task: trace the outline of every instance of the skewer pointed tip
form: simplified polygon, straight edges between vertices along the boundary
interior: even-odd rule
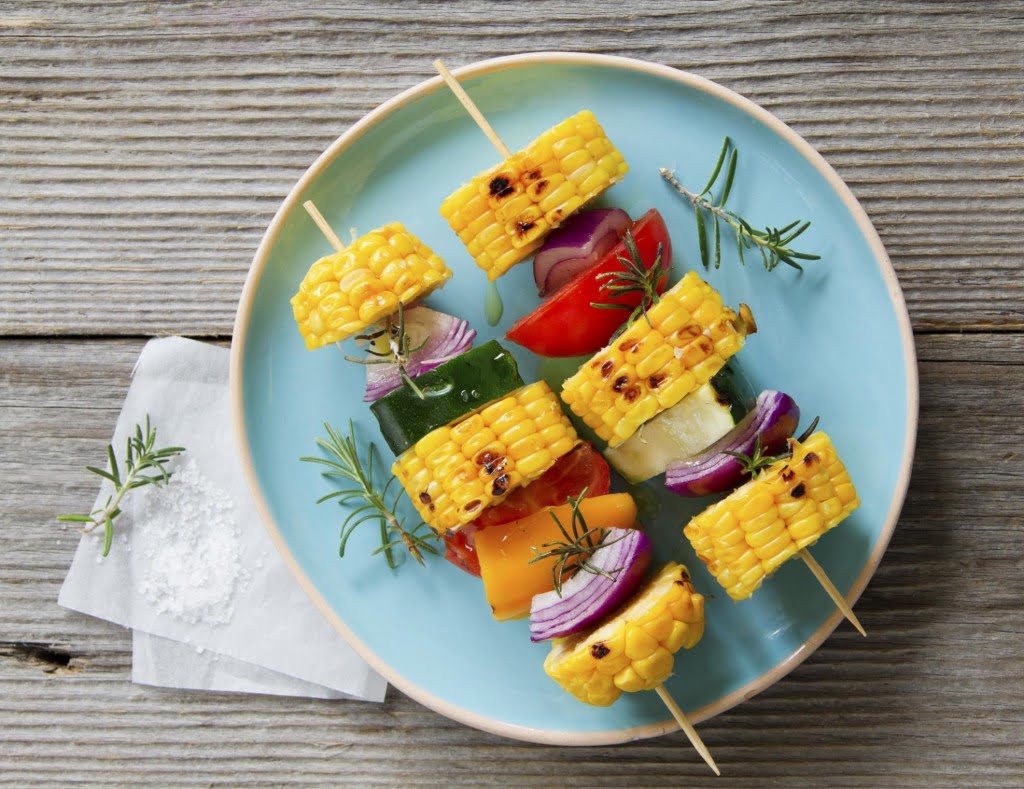
[[[721,772],[711,754],[692,724],[663,685],[658,685],[655,690],[693,746],[711,769],[717,776],[721,776]]]

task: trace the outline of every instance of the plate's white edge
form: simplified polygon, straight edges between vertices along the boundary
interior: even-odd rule
[[[269,226],[255,254],[243,288],[234,324],[230,363],[230,394],[233,425],[242,469],[258,509],[276,547],[306,594],[350,645],[368,664],[404,693],[441,714],[481,730],[516,739],[544,744],[587,746],[613,744],[661,735],[679,728],[673,719],[631,728],[584,733],[542,729],[505,724],[452,704],[413,684],[390,668],[349,629],[311,582],[296,561],[272,517],[257,480],[244,427],[244,407],[241,364],[255,291],[269,253],[286,217],[296,207],[304,190],[332,160],[384,117],[417,97],[444,85],[439,76],[420,83],[380,105],[339,137],[310,167],[290,191]],[[877,233],[859,202],[836,172],[812,146],[773,114],[733,91],[704,78],[663,65],[617,56],[562,52],[538,52],[489,59],[453,70],[456,75],[467,78],[528,64],[546,63],[612,66],[669,79],[697,89],[739,108],[785,138],[818,170],[844,202],[869,245],[883,277],[898,318],[907,375],[907,426],[902,463],[893,499],[884,527],[862,571],[846,595],[851,605],[859,598],[882,558],[895,527],[908,488],[916,439],[919,401],[918,374],[913,336],[905,301],[887,253]],[[838,610],[798,648],[776,666],[739,689],[689,714],[694,723],[716,716],[770,686],[798,666],[827,638],[843,618]]]

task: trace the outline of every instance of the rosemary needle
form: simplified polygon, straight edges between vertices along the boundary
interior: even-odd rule
[[[144,426],[137,424],[127,438],[123,466],[119,464],[112,445],[107,446],[108,470],[88,465],[87,470],[114,484],[114,491],[107,499],[104,505],[87,514],[72,514],[58,516],[57,520],[82,524],[82,533],[89,533],[99,526],[104,528],[103,557],[108,555],[112,544],[115,520],[121,513],[120,505],[128,492],[150,484],[165,483],[172,477],[165,464],[186,450],[182,447],[155,448],[156,432],[147,413]]]

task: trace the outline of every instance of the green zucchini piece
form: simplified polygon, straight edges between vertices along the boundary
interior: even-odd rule
[[[754,390],[751,384],[733,358],[709,381],[721,398],[727,401],[735,421],[739,421],[753,408],[758,392]]]
[[[678,403],[647,422],[627,440],[616,447],[607,449],[604,454],[610,463],[631,483],[638,483],[663,473],[671,463],[695,455],[728,433],[735,424],[729,401],[709,382],[691,393]]]
[[[409,386],[402,386],[374,402],[370,408],[377,419],[384,439],[397,457],[431,431],[448,424],[524,386],[515,358],[496,341],[490,341],[465,352],[432,370],[415,377],[414,381],[426,397],[421,400]]]

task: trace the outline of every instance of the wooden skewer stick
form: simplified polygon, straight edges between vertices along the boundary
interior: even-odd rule
[[[861,634],[866,637],[867,633],[847,601],[831,581],[823,569],[805,548],[799,552],[803,560],[840,611]]]
[[[499,137],[481,112],[456,79],[447,68],[440,58],[432,62],[435,68],[463,106],[504,159],[510,158],[512,153]]]
[[[341,240],[312,201],[305,201],[302,205],[318,227],[337,252],[343,251],[346,245]]]
[[[693,746],[718,777],[721,773],[709,751],[692,724],[687,718],[676,702],[663,685],[658,685],[655,690],[665,705],[669,710]]]

